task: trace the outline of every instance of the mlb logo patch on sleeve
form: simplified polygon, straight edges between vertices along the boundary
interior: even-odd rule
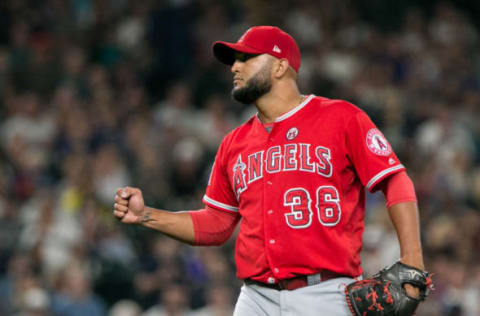
[[[388,156],[392,153],[392,149],[390,145],[381,132],[376,128],[373,128],[368,131],[366,138],[366,144],[370,151],[377,155],[384,156]]]

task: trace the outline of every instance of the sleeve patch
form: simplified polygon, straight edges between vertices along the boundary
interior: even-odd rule
[[[392,148],[386,139],[380,131],[377,128],[373,128],[368,131],[366,138],[366,142],[367,146],[371,152],[377,155],[382,156],[389,156],[392,152]]]

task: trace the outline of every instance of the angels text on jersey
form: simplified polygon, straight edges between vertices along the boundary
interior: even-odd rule
[[[271,173],[298,171],[312,173],[325,177],[331,177],[332,173],[331,152],[329,148],[322,146],[316,146],[312,148],[311,144],[305,143],[289,143],[287,144],[273,146],[265,150],[261,150],[243,157],[239,154],[233,167],[233,178],[232,184],[237,200],[239,200],[241,193],[245,191],[251,183],[263,178],[264,172]]]

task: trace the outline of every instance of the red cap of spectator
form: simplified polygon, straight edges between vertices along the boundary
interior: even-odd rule
[[[301,62],[301,55],[297,44],[291,36],[277,27],[269,26],[257,26],[249,29],[244,33],[236,43],[232,43],[220,41],[216,41],[213,45],[213,50],[215,57],[223,63],[229,65],[234,64],[234,52],[240,52],[250,54],[268,54],[280,59],[284,58],[288,60],[290,66],[298,73]]]

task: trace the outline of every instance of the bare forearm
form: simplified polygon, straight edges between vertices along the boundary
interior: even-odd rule
[[[193,244],[195,240],[195,235],[193,223],[190,214],[187,212],[173,212],[146,207],[141,224],[146,227],[154,229],[172,238],[188,244]]]
[[[389,209],[390,217],[396,230],[400,246],[401,256],[401,260],[403,263],[411,265],[424,270],[424,266],[420,236],[419,217],[417,203],[415,202],[404,202],[393,205]]]

